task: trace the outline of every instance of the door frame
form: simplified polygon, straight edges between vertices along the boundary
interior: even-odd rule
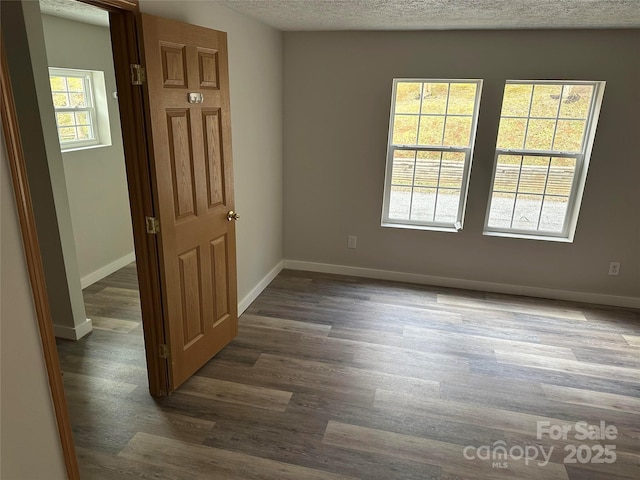
[[[157,237],[146,232],[145,217],[154,215],[154,194],[152,189],[150,160],[146,133],[149,129],[148,118],[142,87],[131,85],[130,64],[141,64],[138,36],[140,29],[138,0],[78,0],[98,7],[109,12],[113,56],[119,101],[121,125],[139,285],[150,395],[159,396],[167,395],[169,390],[167,360],[161,357],[161,345],[165,344],[164,322],[162,305]],[[6,59],[4,42],[0,42],[0,78],[1,90],[0,107],[7,151],[7,158],[10,169],[37,320],[55,416],[68,479],[78,480],[80,476],[62,378],[62,374],[56,345],[33,209],[26,171],[26,165],[9,72]]]

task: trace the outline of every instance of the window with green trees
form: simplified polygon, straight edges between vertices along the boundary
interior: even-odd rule
[[[571,241],[574,233],[605,82],[551,81],[507,81],[505,86],[497,142],[491,193],[485,224],[485,234],[531,237]]]
[[[62,150],[72,148],[95,145],[99,143],[98,132],[96,121],[96,114],[91,72],[68,69],[50,69],[50,83],[54,106],[58,135]]]
[[[457,231],[462,227],[477,122],[482,80],[394,79],[388,145],[382,220],[383,226]]]

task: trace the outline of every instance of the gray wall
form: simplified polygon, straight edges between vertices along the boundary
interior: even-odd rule
[[[6,158],[5,143],[0,130],[0,154],[1,256],[0,263],[2,300],[0,310],[0,333],[1,397],[0,478],[8,480],[35,479],[48,479],[55,480],[67,478],[52,404],[26,265],[10,175]]]
[[[638,149],[640,90],[640,30],[602,31],[469,31],[415,32],[297,32],[284,33],[284,124],[285,132],[284,255],[286,259],[361,267],[461,279],[640,298],[640,165]],[[490,182],[504,79],[567,79],[606,80],[607,84],[575,239],[573,244],[482,236]],[[464,230],[459,233],[451,233],[382,228],[380,222],[392,79],[396,77],[455,78],[482,78],[484,82]],[[607,275],[609,261],[622,261],[620,276]],[[347,250],[347,235],[358,235],[358,249]]]
[[[79,277],[61,154],[56,130],[52,99],[49,87],[49,78],[40,11],[38,1],[3,1],[0,19],[2,26],[2,40],[7,43],[7,59],[21,132],[25,132],[22,139],[34,210],[51,309],[56,334],[74,340],[91,331],[91,323],[86,317]]]
[[[133,241],[120,122],[117,99],[110,95],[116,90],[109,29],[50,16],[42,15],[49,66],[104,71],[112,146],[108,146],[67,152],[62,155],[80,278],[84,287],[91,281],[96,281],[112,272],[107,266],[115,262],[118,268],[129,261],[133,255]]]
[[[241,217],[237,229],[238,296],[241,304],[259,284],[282,260],[282,223],[283,166],[282,143],[282,34],[249,17],[213,3],[196,1],[166,2],[141,0],[141,8],[143,12],[228,32],[228,37],[234,180],[236,208]]]

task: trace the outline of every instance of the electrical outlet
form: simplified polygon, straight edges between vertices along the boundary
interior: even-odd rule
[[[348,236],[348,245],[347,243],[348,248],[353,249],[357,248],[356,247],[357,241],[357,236],[350,236],[352,235]]]
[[[616,276],[619,275],[621,264],[621,262],[610,262],[609,268],[608,275],[612,276]]]

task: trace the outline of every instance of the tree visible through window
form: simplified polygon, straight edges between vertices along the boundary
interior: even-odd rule
[[[505,86],[497,143],[493,183],[485,231],[499,233],[557,237],[569,239],[573,236],[598,114],[605,82],[509,81]]]
[[[476,127],[482,80],[447,80],[395,79],[394,83],[387,160],[382,222],[383,226],[395,226],[411,228],[458,229],[462,226],[467,188]]]
[[[59,139],[62,149],[68,148],[94,145],[98,143],[95,108],[91,76],[91,72],[66,69],[50,69],[50,81]]]

